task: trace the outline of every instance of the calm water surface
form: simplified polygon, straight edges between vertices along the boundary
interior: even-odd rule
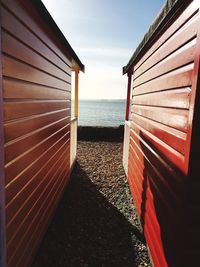
[[[126,102],[125,100],[79,100],[79,125],[82,126],[115,126],[124,125],[125,112]],[[72,113],[73,111],[73,103],[72,105]]]

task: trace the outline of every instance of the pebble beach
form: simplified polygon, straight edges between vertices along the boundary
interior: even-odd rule
[[[32,267],[56,266],[61,267],[117,267],[151,267],[151,265],[145,241],[141,227],[138,221],[135,208],[124,171],[122,164],[122,142],[101,142],[79,141],[77,162],[74,168],[69,184],[57,209],[53,220],[41,245]]]

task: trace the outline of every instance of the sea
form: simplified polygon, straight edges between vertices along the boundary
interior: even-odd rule
[[[79,110],[78,125],[81,126],[98,126],[113,127],[117,127],[121,125],[124,125],[125,117],[126,100],[79,100]],[[73,116],[73,100],[72,102],[72,118]]]

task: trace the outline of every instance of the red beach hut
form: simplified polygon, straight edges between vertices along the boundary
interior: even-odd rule
[[[127,172],[130,186],[153,262],[155,267],[178,267],[199,266],[200,244],[200,202],[199,197],[200,183],[199,166],[200,162],[199,151],[200,146],[199,137],[200,130],[199,115],[199,89],[200,73],[199,69],[200,47],[200,16],[199,12],[200,0],[187,1],[177,0],[168,0],[128,63],[123,69],[123,73],[128,75],[129,79],[128,86],[128,101],[130,89],[132,91],[131,118],[126,117],[126,121],[124,144],[124,165]]]
[[[40,0],[29,1],[21,0],[1,0],[1,7],[0,26],[1,53],[0,86],[0,191],[0,266],[19,267],[29,266],[47,227],[57,204],[68,181],[76,154],[76,117],[71,123],[71,73],[75,70],[75,83],[76,91],[75,115],[78,116],[78,71],[84,71],[84,67],[72,48],[61,32]]]

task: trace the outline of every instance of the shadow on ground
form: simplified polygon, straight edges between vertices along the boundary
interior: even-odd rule
[[[86,266],[95,267],[101,266],[107,267],[118,266],[122,267],[129,266],[133,267],[137,266],[135,262],[134,241],[135,237],[144,243],[143,237],[138,229],[129,223],[125,217],[111,204],[107,200],[92,182],[77,162],[71,178],[71,181],[60,203],[53,220],[49,228],[48,233],[45,237],[32,267],[60,267],[73,267]]]

